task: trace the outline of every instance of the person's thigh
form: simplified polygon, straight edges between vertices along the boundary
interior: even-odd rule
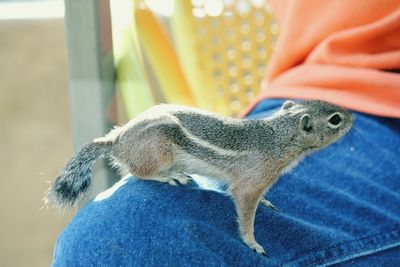
[[[399,216],[400,212],[399,178],[400,174],[400,121],[356,114],[355,124],[348,134],[332,145],[307,157],[291,172],[282,176],[267,194],[267,198],[281,211],[276,212],[263,206],[258,207],[255,223],[255,234],[257,241],[270,253],[268,258],[256,254],[241,241],[238,233],[234,206],[229,196],[212,191],[202,190],[194,185],[175,187],[164,184],[128,178],[87,204],[75,217],[59,237],[54,255],[54,266],[96,265],[129,266],[158,266],[162,265],[179,266],[197,265],[240,266],[274,266],[278,264],[290,266],[314,266],[331,264],[372,260],[374,256],[385,257],[388,263],[394,259],[400,244]],[[281,100],[267,100],[257,106],[252,117],[265,117],[281,105]]]

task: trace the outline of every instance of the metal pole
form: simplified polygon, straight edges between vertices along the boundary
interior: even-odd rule
[[[71,109],[74,151],[78,150],[83,144],[92,141],[94,138],[102,136],[111,128],[106,119],[106,109],[110,102],[114,91],[114,63],[112,49],[112,41],[110,8],[108,0],[87,0],[83,1],[71,0],[65,0],[65,25],[67,42],[69,80],[70,102]],[[100,161],[95,165],[92,192],[95,194],[109,187],[115,180],[114,175],[112,174],[104,161]]]

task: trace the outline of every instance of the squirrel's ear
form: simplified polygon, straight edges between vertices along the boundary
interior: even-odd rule
[[[283,104],[281,109],[284,110],[288,109],[296,105],[296,103],[292,101],[288,100],[289,101],[285,101]]]
[[[305,114],[301,117],[299,125],[299,130],[302,131],[306,132],[308,133],[312,131],[312,126],[311,119],[310,115],[306,114]]]

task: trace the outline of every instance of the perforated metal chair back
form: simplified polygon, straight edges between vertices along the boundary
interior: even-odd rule
[[[156,102],[160,101],[195,106],[229,115],[236,115],[252,101],[258,93],[261,81],[264,75],[277,33],[276,25],[272,20],[269,6],[265,0],[254,0],[250,1],[238,0],[221,1],[217,0],[194,0],[192,1],[175,1],[175,8],[167,31],[165,27],[143,1],[135,1],[134,8],[134,26],[142,55],[148,67],[141,61],[140,65],[146,75],[145,79],[152,94],[153,100],[145,103]],[[128,97],[125,106],[136,105],[132,101],[132,97]],[[154,77],[157,82],[155,86],[148,77]],[[135,116],[136,111],[127,116]],[[133,101],[142,101],[138,99]]]

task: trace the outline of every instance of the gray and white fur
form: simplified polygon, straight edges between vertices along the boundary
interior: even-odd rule
[[[121,169],[141,179],[158,181],[175,185],[188,183],[188,174],[198,174],[218,179],[227,185],[236,207],[241,238],[250,248],[261,254],[266,254],[262,246],[257,243],[254,237],[254,221],[256,209],[259,203],[274,208],[263,196],[283,172],[287,171],[306,155],[336,141],[350,129],[355,118],[349,111],[322,101],[307,101],[300,103],[286,101],[278,112],[267,118],[250,120],[232,118],[194,108],[166,104],[155,106],[121,127],[115,129],[105,136],[86,145],[69,161],[47,193],[45,202],[50,206],[71,207],[78,203],[82,196],[87,192],[91,182],[92,163],[99,157],[111,158]]]

